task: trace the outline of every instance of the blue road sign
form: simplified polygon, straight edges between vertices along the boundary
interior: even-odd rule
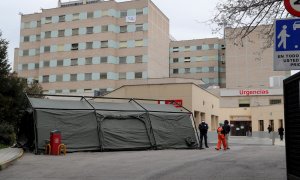
[[[284,71],[289,70],[300,70],[300,18],[295,18],[291,19],[281,19],[275,20],[274,49],[274,70],[280,70]]]

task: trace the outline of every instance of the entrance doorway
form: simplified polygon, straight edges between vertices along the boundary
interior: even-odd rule
[[[231,135],[234,136],[245,136],[249,134],[249,131],[251,134],[252,129],[251,125],[251,121],[230,121],[231,129]]]

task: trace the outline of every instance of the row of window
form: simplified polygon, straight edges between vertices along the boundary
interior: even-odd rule
[[[112,88],[106,88],[98,89],[87,88],[83,89],[63,89],[49,90],[45,90],[44,89],[43,94],[56,94],[63,93],[67,94],[72,93],[92,93],[96,91],[105,92],[109,92],[115,90]]]
[[[55,16],[51,16],[45,17],[40,20],[36,21],[24,22],[22,22],[21,28],[24,29],[32,28],[41,27],[42,24],[58,23],[65,22],[75,21],[102,17],[109,16],[117,18],[123,18],[129,16],[136,16],[146,14],[148,13],[148,8],[144,8],[142,9],[132,9],[121,11],[117,11],[113,9],[105,10],[102,11],[100,10],[88,12],[83,12],[70,14]]]
[[[239,102],[239,107],[250,107],[250,99],[240,99]],[[269,101],[269,105],[280,104],[282,103],[281,99],[270,99]]]
[[[195,46],[191,46],[177,47],[173,47],[169,50],[172,52],[182,52],[193,51],[208,50],[221,49],[222,45],[216,44],[203,44],[201,45]]]
[[[258,120],[258,131],[263,131],[265,130],[264,125],[264,120]],[[269,120],[268,125],[272,126],[271,127],[271,131],[272,131],[276,130],[274,128],[274,120],[270,119],[272,120]],[[277,122],[278,127],[284,127],[283,124],[283,120],[281,119],[280,118]]]
[[[41,61],[38,63],[19,64],[18,69],[19,71],[26,70],[32,70],[42,68],[54,67],[71,66],[85,65],[102,64],[130,64],[137,63],[135,64],[147,62],[146,61],[146,56],[140,55],[136,56],[131,56],[113,57],[111,56],[95,57],[75,58],[71,59],[55,60],[45,61]]]
[[[104,41],[100,41],[84,42],[80,43],[64,44],[44,46],[40,47],[41,48],[31,49],[19,50],[19,56],[33,56],[38,55],[42,53],[59,52],[73,51],[82,50],[92,49],[107,48],[128,48],[143,47],[147,46],[147,40],[143,39],[137,39],[139,40],[135,40],[121,41],[117,42],[109,40]]]
[[[181,68],[171,69],[171,73],[174,74],[181,74],[196,73],[202,73],[215,72],[219,72],[219,68],[217,67],[195,67],[191,68]]]
[[[125,72],[113,73],[116,77],[112,78],[112,73],[107,72],[102,72],[100,73],[83,73],[75,74],[47,75],[41,76],[39,82],[46,83],[56,82],[83,81],[102,80],[108,80],[106,79],[115,80],[125,80],[140,79],[145,78],[145,72]]]
[[[98,33],[111,32],[119,33],[134,32],[142,31],[147,30],[147,24],[134,24],[130,25],[118,26],[110,25],[94,26],[77,28],[69,29],[62,29],[54,31],[46,31],[41,33],[41,36],[40,34],[36,35],[29,35],[21,37],[21,42],[30,42],[39,41],[42,39],[52,38],[63,37],[74,36],[81,35]]]
[[[198,56],[194,57],[188,57],[176,58],[172,58],[170,62],[171,63],[187,63],[191,62],[204,61],[212,61],[210,60],[217,61],[219,59],[218,56]]]

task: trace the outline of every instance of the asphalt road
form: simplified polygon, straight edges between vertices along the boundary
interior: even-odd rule
[[[211,180],[215,179],[220,180],[251,180],[255,179],[268,180],[282,180],[286,179],[285,155],[285,147],[280,146],[262,145],[233,145],[229,151],[216,151],[213,147],[203,150],[170,150],[146,151],[99,152],[70,153],[65,156],[34,155],[26,152],[24,156],[11,166],[0,172],[0,179],[4,180],[97,180],[191,180],[197,179]]]

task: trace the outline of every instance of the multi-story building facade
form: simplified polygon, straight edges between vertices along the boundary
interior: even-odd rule
[[[110,91],[124,84],[138,84],[150,78],[162,78],[169,77],[169,20],[151,1],[145,0],[141,0],[122,2],[95,0],[81,0],[64,3],[59,2],[58,8],[48,9],[43,9],[41,13],[30,14],[21,16],[20,46],[15,51],[14,69],[20,77],[25,77],[29,82],[36,81],[40,82],[46,93],[75,93],[92,92],[96,90]]]
[[[206,39],[185,40],[181,41],[171,41],[170,46],[170,77],[193,78],[200,79],[207,84],[212,86],[216,86],[225,87],[226,82],[225,77],[225,60],[224,62],[225,54],[225,47],[223,39],[213,38]]]

